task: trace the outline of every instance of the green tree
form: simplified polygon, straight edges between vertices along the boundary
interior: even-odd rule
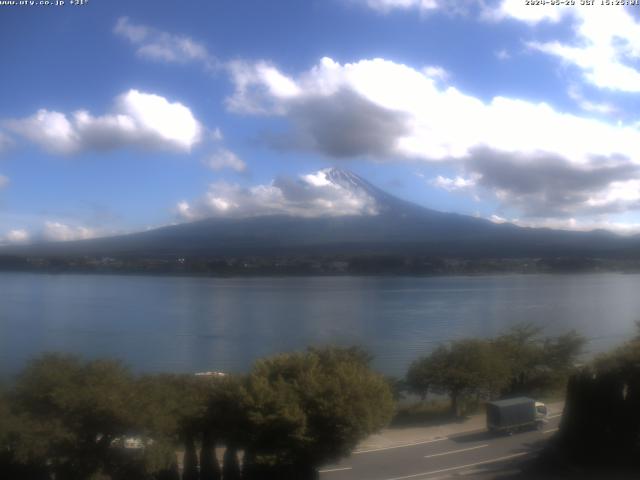
[[[238,459],[238,446],[247,443],[249,425],[246,412],[247,394],[243,377],[229,376],[216,379],[215,386],[210,395],[203,434],[203,440],[201,452],[201,480],[219,480],[222,473],[229,479],[240,478],[240,467]],[[222,471],[215,455],[215,446],[219,443],[225,445],[225,452]]]
[[[638,472],[640,452],[640,339],[636,338],[608,353],[599,356],[590,364],[581,368],[569,378],[565,407],[554,455],[566,458],[572,463],[592,467],[599,467],[605,471],[608,478],[616,477],[616,468],[631,468]],[[562,342],[571,346],[575,341],[571,338]]]
[[[218,480],[222,479],[220,466],[215,452],[216,444],[216,440],[211,430],[205,427],[205,430],[203,431],[202,444],[200,452],[200,480]]]
[[[196,444],[203,431],[203,425],[207,419],[210,398],[215,388],[215,379],[190,375],[160,374],[143,376],[138,380],[136,390],[142,423],[145,429],[144,436],[168,446],[155,453],[164,452],[170,457],[152,463],[165,469],[174,470],[175,451],[178,447],[184,450],[183,470],[183,480],[197,480],[199,473],[198,457],[196,451]],[[173,446],[173,451],[168,447]]]
[[[250,463],[249,478],[293,478],[298,479],[317,478],[317,466],[349,454],[361,439],[386,425],[391,417],[394,405],[389,385],[383,377],[373,372],[369,366],[370,357],[360,349],[322,348],[311,349],[305,353],[284,354],[257,362],[247,381],[248,413],[252,435],[247,449]]]
[[[74,357],[51,354],[47,354],[33,360],[19,377],[12,398],[13,409],[18,423],[14,446],[16,458],[25,463],[34,464],[45,463],[58,479],[87,479],[102,473],[106,474],[118,468],[118,458],[113,455],[112,442],[133,430],[137,424],[135,412],[132,408],[134,398],[131,374],[118,362],[99,360],[85,363]]]
[[[573,368],[577,359],[582,352],[586,343],[586,339],[581,335],[575,331],[571,331],[557,337],[545,339],[543,347],[545,362],[548,366],[556,371],[565,373]]]
[[[168,441],[164,438],[154,438],[152,442],[145,447],[143,454],[144,471],[155,480],[180,480],[176,455],[176,446],[174,442]]]
[[[566,381],[584,347],[585,339],[574,331],[555,337],[543,337],[541,328],[528,323],[516,325],[495,339],[492,343],[498,354],[504,356],[510,369],[509,380],[502,393],[506,395],[525,394],[537,394],[557,388],[562,387]]]
[[[451,412],[458,417],[461,413],[461,399],[472,397],[476,399],[493,397],[503,388],[509,377],[509,369],[504,357],[497,352],[488,341],[475,339],[473,340],[462,340],[454,342],[449,346],[440,346],[430,355],[424,359],[428,371],[432,373],[430,387],[434,392],[448,395],[451,400]]]
[[[17,416],[11,407],[11,403],[8,392],[0,392],[0,478],[30,480],[49,480],[50,474],[47,464],[47,439],[41,435],[48,433],[42,429],[38,429],[36,423],[27,419],[24,415]]]
[[[436,382],[440,372],[438,370],[438,361],[442,359],[437,354],[419,358],[412,362],[407,372],[405,379],[405,385],[409,392],[419,396],[423,402],[426,400],[430,390]]]
[[[540,380],[540,376],[545,374],[543,347],[543,340],[541,336],[542,328],[529,323],[516,325],[495,339],[493,345],[497,352],[504,357],[510,368],[509,380],[502,394],[507,395],[524,394],[529,393],[536,387]]]

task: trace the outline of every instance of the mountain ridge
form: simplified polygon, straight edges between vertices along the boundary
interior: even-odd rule
[[[66,242],[53,242],[0,248],[0,255],[18,255],[165,258],[184,257],[279,256],[306,255],[409,255],[482,258],[555,257],[559,256],[610,257],[639,256],[640,240],[636,237],[623,237],[607,231],[584,232],[522,227],[508,223],[497,224],[486,219],[429,209],[394,196],[347,170],[333,168],[323,170],[324,181],[360,195],[364,192],[376,202],[377,214],[301,217],[279,214],[243,217],[213,217],[124,235]]]

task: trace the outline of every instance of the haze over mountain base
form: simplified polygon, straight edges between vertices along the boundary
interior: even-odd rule
[[[273,273],[365,273],[386,272],[409,273],[448,273],[485,271],[622,270],[635,269],[632,259],[640,258],[640,238],[620,236],[606,231],[585,232],[526,228],[507,223],[497,224],[485,219],[432,210],[392,196],[351,172],[335,168],[319,171],[315,181],[341,192],[342,197],[368,205],[361,214],[319,213],[316,217],[274,213],[255,216],[219,216],[127,235],[69,242],[52,242],[1,248],[2,268],[25,269],[54,268],[83,270],[148,271],[180,271],[210,273],[235,273],[241,271]]]

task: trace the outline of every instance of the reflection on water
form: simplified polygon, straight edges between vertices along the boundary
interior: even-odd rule
[[[227,279],[126,276],[0,274],[0,373],[6,375],[17,371],[31,355],[44,351],[60,351],[119,358],[138,371],[168,371],[185,372],[205,370],[245,371],[257,357],[323,343],[360,344],[375,354],[375,366],[386,374],[402,374],[412,359],[431,350],[437,343],[469,336],[490,336],[517,322],[533,322],[542,326],[550,336],[574,328],[593,339],[588,345],[592,352],[603,351],[634,332],[634,322],[640,318],[640,275],[601,274],[595,275],[519,275],[463,277],[374,277],[240,278]]]

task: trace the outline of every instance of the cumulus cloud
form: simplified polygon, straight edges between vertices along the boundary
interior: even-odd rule
[[[498,224],[507,223],[508,221],[506,218],[496,214],[492,214],[488,219],[493,222]]]
[[[221,148],[204,160],[206,166],[215,171],[219,171],[225,169],[230,169],[240,173],[247,171],[247,166],[245,162],[233,152],[225,148]]]
[[[528,5],[522,0],[503,0],[496,5],[487,5],[483,11],[483,18],[496,20],[513,19],[531,24],[535,24],[542,21],[546,21],[555,23],[561,20],[563,16],[569,14],[573,8],[546,8],[542,6],[539,7]]]
[[[395,11],[408,11],[412,10],[424,15],[436,11],[441,11],[447,14],[465,14],[475,7],[482,7],[484,4],[484,0],[466,0],[462,2],[458,0],[345,0],[348,2],[363,5],[379,13],[386,14]]]
[[[208,69],[216,68],[217,62],[214,56],[210,54],[204,45],[186,36],[167,33],[151,27],[134,23],[127,17],[120,17],[117,21],[113,30],[115,34],[126,39],[136,47],[136,53],[141,57],[166,63],[176,63],[181,64],[193,62],[202,64]]]
[[[0,244],[8,244],[12,245],[28,243],[30,240],[30,235],[26,230],[22,229],[13,229],[15,230],[10,230],[7,234],[0,238]]]
[[[46,221],[41,234],[42,239],[46,241],[62,241],[81,240],[93,238],[97,236],[97,232],[90,228],[79,226],[70,225],[54,221]]]
[[[613,105],[606,102],[595,102],[587,99],[578,85],[570,85],[567,92],[570,98],[573,99],[580,108],[585,111],[605,115],[610,115],[615,113],[619,110]]]
[[[101,151],[129,147],[136,147],[148,149],[162,149],[187,152],[200,141],[202,134],[202,127],[189,108],[178,102],[172,102],[161,96],[132,89],[116,98],[112,112],[97,117],[83,109],[69,114],[41,109],[28,118],[5,121],[6,127],[37,144],[50,153],[61,154],[74,154],[84,151]]]
[[[262,61],[255,63],[251,63],[243,61],[232,61],[227,64],[227,68],[231,76],[235,89],[234,94],[225,101],[230,110],[238,113],[259,114],[282,114],[286,112],[279,104],[281,100],[298,96],[302,93],[295,81],[283,74],[273,65],[268,62]]]
[[[596,120],[556,111],[551,105],[497,96],[487,102],[461,92],[452,86],[441,86],[423,71],[383,59],[363,60],[355,63],[341,64],[324,57],[319,64],[295,77],[289,77],[271,66],[269,76],[258,66],[251,71],[245,69],[241,78],[233,76],[236,90],[227,102],[232,111],[284,116],[290,120],[294,128],[310,136],[303,144],[315,146],[315,151],[334,156],[354,156],[360,154],[392,155],[433,161],[467,157],[472,148],[484,145],[507,152],[552,152],[581,164],[592,156],[616,153],[638,158],[640,133],[633,127],[620,127]],[[346,128],[350,137],[366,139],[343,149],[334,147],[334,138],[343,134]],[[337,122],[347,115],[348,119],[339,131],[326,131],[320,124],[334,118]],[[368,139],[372,128],[384,138],[376,143],[375,139]]]
[[[222,182],[212,184],[204,196],[193,203],[182,201],[177,205],[176,210],[179,217],[186,220],[191,220],[209,217],[248,217],[268,215],[287,215],[303,217],[337,216],[348,215],[373,215],[377,213],[377,202],[362,188],[348,188],[330,179],[329,170],[323,170],[296,178],[280,176],[271,183],[248,187]]]
[[[235,92],[228,100],[229,109],[237,112],[284,117],[292,127],[288,133],[271,139],[272,144],[280,148],[301,148],[336,158],[367,156],[376,159],[394,159],[419,160],[453,165],[463,171],[464,175],[453,179],[441,178],[435,185],[445,189],[488,190],[504,203],[512,202],[530,216],[563,216],[578,211],[619,211],[638,208],[638,204],[613,192],[619,191],[616,183],[640,178],[640,132],[637,127],[613,125],[605,121],[559,111],[545,103],[534,103],[514,98],[496,97],[487,101],[468,95],[434,77],[434,70],[418,69],[383,59],[364,60],[343,65],[325,57],[318,65],[295,76],[286,75],[274,66],[263,62],[232,70]]]
[[[295,127],[289,134],[274,136],[270,139],[271,144],[277,147],[301,149],[319,152],[334,158],[345,158],[361,156],[380,156],[393,155],[399,137],[408,132],[407,120],[402,112],[394,111],[372,103],[352,89],[344,88],[327,97],[320,95],[311,95],[289,102],[287,115]]]
[[[620,212],[637,209],[640,205],[640,190],[636,190],[635,197],[629,193],[629,182],[639,182],[631,179],[640,177],[640,166],[621,156],[593,157],[590,162],[577,166],[564,158],[553,154],[525,154],[515,155],[484,148],[480,148],[473,151],[469,158],[465,159],[465,169],[474,173],[474,184],[494,193],[504,207],[516,208],[526,217],[565,217],[580,214],[596,214]]]
[[[415,10],[421,12],[440,11],[450,14],[466,13],[470,11],[476,12],[481,19],[491,21],[515,20],[533,26],[543,23],[555,24],[567,20],[573,23],[574,37],[572,42],[560,41],[527,42],[528,48],[557,57],[580,70],[585,81],[599,88],[627,92],[640,92],[640,70],[637,63],[640,58],[640,49],[638,40],[640,36],[640,22],[633,13],[633,8],[592,5],[563,8],[552,8],[528,5],[522,0],[470,0],[463,2],[444,0],[353,0],[377,11],[385,13],[395,10]],[[501,50],[497,58],[504,59],[508,57],[508,52]]]
[[[467,191],[476,195],[479,191],[491,193],[499,202],[502,209],[516,209],[531,226],[541,223],[541,219],[561,224],[561,220],[578,216],[613,214],[640,209],[640,165],[623,156],[595,157],[581,165],[576,165],[558,155],[537,153],[515,155],[484,147],[475,149],[460,164],[463,170],[469,173],[469,178],[458,176],[454,178],[439,176],[430,182],[433,186],[449,191]]]
[[[466,178],[459,176],[452,178],[446,177],[439,175],[431,181],[432,185],[450,192],[452,191],[472,189],[476,186],[479,176],[476,174],[470,178]]]
[[[588,231],[599,230],[607,230],[622,235],[635,235],[640,233],[640,223],[612,221],[605,218],[591,218],[587,219],[570,217],[565,219],[549,218],[551,219],[533,219],[525,220],[517,218],[507,218],[499,215],[493,214],[488,219],[495,223],[511,223],[522,227],[535,228],[546,228],[558,230]]]
[[[425,66],[422,70],[427,77],[435,79],[439,79],[445,81],[449,79],[451,75],[450,72],[439,66]]]
[[[439,8],[443,2],[438,0],[360,0],[361,3],[365,3],[368,7],[381,12],[387,12],[396,9],[417,9],[423,11],[433,10]]]
[[[4,188],[5,187],[9,184],[9,178],[5,176],[0,174],[0,189]]]
[[[99,236],[100,231],[88,227],[55,221],[46,221],[40,226],[29,230],[22,228],[9,230],[4,236],[0,236],[0,244],[9,244],[13,245],[37,242],[57,242],[79,240],[90,239]]]
[[[521,0],[503,0],[496,8],[488,10],[486,16],[495,20],[513,19],[534,25],[543,22],[556,23],[567,18],[573,23],[574,37],[571,42],[559,41],[530,42],[526,45],[533,50],[557,57],[567,64],[576,67],[582,74],[584,81],[599,88],[624,92],[640,92],[640,69],[638,69],[640,29],[640,24],[629,8],[618,8],[591,6],[577,6],[570,8],[534,8],[527,6]]]

